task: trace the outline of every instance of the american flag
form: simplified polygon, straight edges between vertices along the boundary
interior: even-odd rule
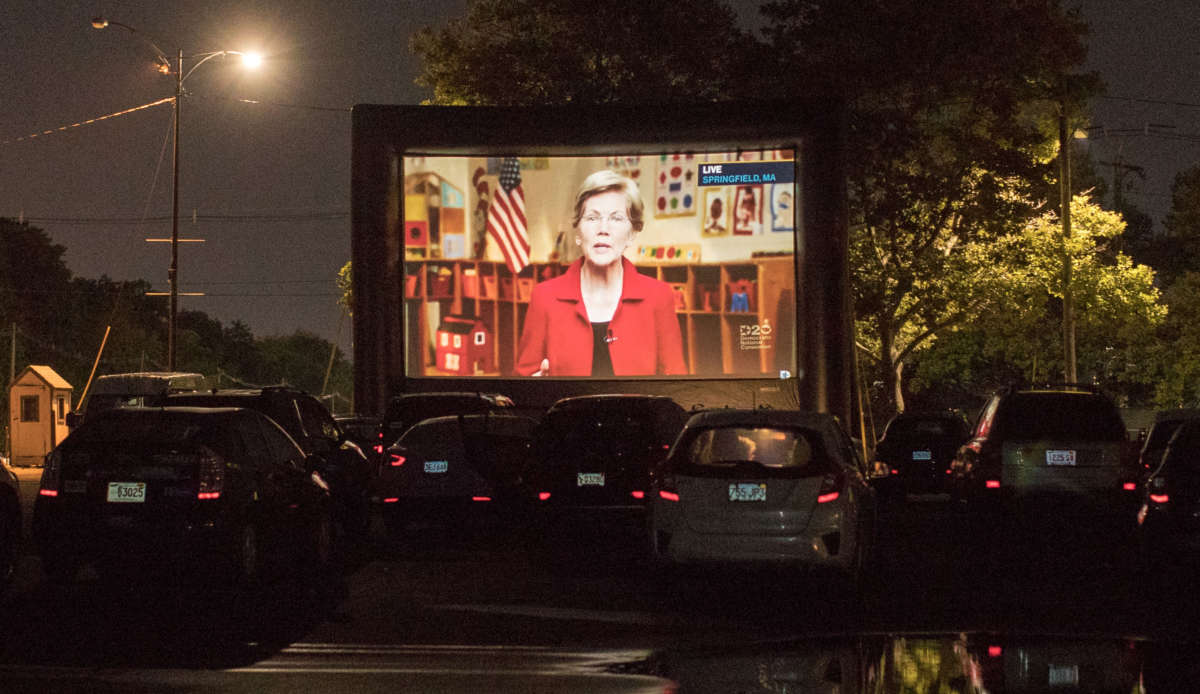
[[[508,267],[514,274],[519,272],[529,264],[529,245],[519,161],[516,157],[507,157],[502,160],[499,179],[500,186],[493,194],[487,219],[487,231],[499,246],[506,260]]]

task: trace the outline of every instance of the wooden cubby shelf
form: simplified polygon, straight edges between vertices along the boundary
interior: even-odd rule
[[[637,271],[671,284],[677,294],[677,311],[689,373],[702,377],[776,377],[794,364],[795,280],[793,255],[780,255],[737,261],[703,264],[638,264]],[[407,259],[404,279],[405,315],[408,355],[420,353],[420,376],[513,376],[520,331],[534,285],[563,273],[567,264],[536,262],[514,276],[503,262],[475,260],[439,260]],[[457,372],[440,368],[434,337],[440,323],[450,316],[470,318],[485,326],[490,336],[490,358]]]

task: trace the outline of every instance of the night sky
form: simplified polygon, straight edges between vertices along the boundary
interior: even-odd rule
[[[76,127],[60,129],[172,96],[173,77],[155,73],[153,43],[172,58],[181,47],[186,56],[216,50],[258,50],[270,58],[257,72],[246,72],[236,60],[213,59],[187,78],[181,133],[181,238],[205,238],[206,243],[180,245],[180,291],[204,291],[207,297],[181,297],[180,308],[201,310],[226,324],[242,319],[258,337],[305,329],[350,348],[350,321],[340,324],[334,276],[350,254],[350,107],[356,103],[417,104],[426,94],[413,83],[417,64],[408,51],[408,38],[416,29],[462,12],[466,0],[432,3],[417,0],[325,2],[115,2],[8,0],[0,85],[0,216],[27,219],[66,248],[66,263],[77,277],[149,280],[165,292],[170,244],[144,242],[145,237],[170,237],[171,188],[170,102]],[[1125,198],[1160,221],[1169,207],[1170,184],[1176,171],[1196,164],[1200,145],[1200,55],[1194,40],[1200,33],[1200,15],[1192,0],[1081,0],[1091,26],[1089,68],[1101,71],[1112,97],[1097,102],[1088,144],[1097,160],[1145,167],[1145,178],[1125,176]],[[118,26],[96,31],[89,20],[98,14],[138,28],[136,35]]]

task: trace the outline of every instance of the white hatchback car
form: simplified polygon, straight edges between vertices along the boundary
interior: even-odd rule
[[[866,482],[862,461],[836,418],[828,414],[787,410],[740,410],[726,409],[693,414],[673,446],[666,461],[655,471],[649,522],[650,546],[657,560],[667,563],[744,563],[787,564],[832,572],[857,579],[874,535],[876,495]]]

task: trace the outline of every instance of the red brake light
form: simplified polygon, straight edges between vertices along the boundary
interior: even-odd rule
[[[214,500],[219,498],[223,490],[225,475],[224,460],[214,452],[206,448],[202,448],[198,466],[198,487],[197,500]]]
[[[383,499],[384,503],[396,503],[399,501],[399,497],[391,497]]]
[[[987,651],[989,656],[994,658],[999,657],[1003,654],[1003,648],[1000,646],[993,645],[988,647]]]
[[[665,490],[659,490],[659,496],[663,499],[669,501],[675,502],[679,502],[680,498],[677,493]]]
[[[1164,493],[1165,494],[1149,494],[1149,500],[1157,504],[1164,504],[1168,503],[1169,499],[1169,495]]]
[[[396,454],[391,454],[390,459],[390,465],[394,467],[398,467],[403,465],[406,461],[406,457],[402,455]]]
[[[46,458],[40,484],[39,495],[49,497],[56,497],[58,493],[59,482],[61,473],[62,459],[62,454],[60,449],[56,448]]]
[[[551,493],[543,491],[538,493],[538,499],[542,501],[546,501],[551,497]]]
[[[471,500],[478,502],[488,502],[492,500],[491,497],[485,496],[473,496]]]
[[[845,486],[845,477],[840,473],[834,473],[832,474],[827,474],[822,481],[822,484],[817,497],[817,503],[828,503],[837,500]]]
[[[1126,482],[1122,484],[1122,489],[1126,491],[1132,491],[1136,490],[1137,485],[1133,482]]]
[[[377,444],[373,446],[373,449],[376,454],[382,455],[384,451],[382,444]]]
[[[639,490],[631,491],[631,496],[636,499],[644,499],[645,495],[644,491]]]
[[[987,479],[984,486],[988,489],[999,489],[1001,486],[1000,480],[992,479]]]

